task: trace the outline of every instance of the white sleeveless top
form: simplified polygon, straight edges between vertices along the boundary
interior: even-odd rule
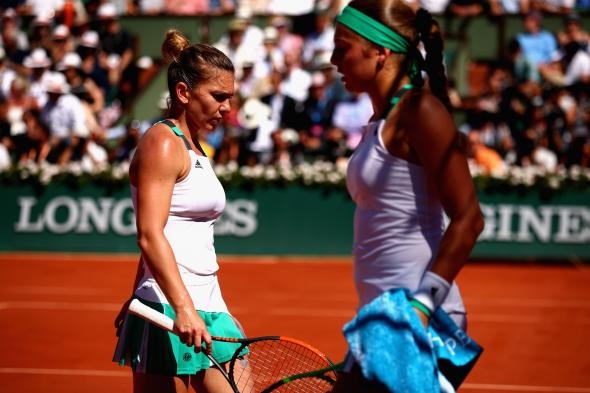
[[[395,288],[405,288],[415,291],[437,252],[444,230],[443,209],[434,189],[427,179],[422,167],[391,155],[385,147],[381,135],[385,120],[379,120],[364,127],[362,140],[349,160],[347,172],[347,188],[356,205],[354,217],[354,238],[353,249],[355,282],[361,307],[387,290]],[[443,307],[447,312],[464,312],[464,307],[457,287],[454,283]]]
[[[192,150],[187,150],[191,160],[191,168],[186,178],[176,183],[173,190],[168,220],[164,228],[164,233],[173,251],[183,281],[197,309],[205,311],[228,312],[219,287],[216,273],[219,267],[214,246],[214,222],[222,214],[226,201],[224,189],[218,179],[208,158],[204,156],[199,156]],[[155,302],[168,303],[144,261],[145,272],[135,292],[141,298]],[[132,184],[131,192],[134,208],[137,202],[137,189]]]

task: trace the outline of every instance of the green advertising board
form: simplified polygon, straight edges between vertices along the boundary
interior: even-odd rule
[[[352,240],[352,221],[354,205],[344,190],[296,185],[262,186],[249,189],[228,187],[226,210],[216,224],[216,249],[219,254],[270,255],[350,255]],[[91,185],[75,189],[59,185],[51,185],[40,190],[24,185],[4,186],[0,197],[0,251],[97,252],[134,253],[138,251],[135,239],[136,228],[130,196],[127,188],[109,189]],[[567,192],[557,192],[550,197],[543,197],[534,191],[523,193],[514,192],[480,193],[480,200],[486,223],[485,228],[472,254],[472,258],[564,260],[590,260],[590,190],[572,190]]]

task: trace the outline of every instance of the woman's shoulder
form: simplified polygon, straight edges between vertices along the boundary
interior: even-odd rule
[[[422,116],[430,117],[437,116],[444,116],[448,115],[448,111],[440,99],[435,96],[428,88],[415,88],[408,91],[403,99],[400,103],[401,108],[401,112],[411,119],[418,121],[423,120]]]
[[[142,136],[140,146],[144,145],[151,150],[158,151],[160,150],[165,151],[176,146],[179,142],[179,138],[168,125],[161,122],[157,122],[147,129],[145,133]]]

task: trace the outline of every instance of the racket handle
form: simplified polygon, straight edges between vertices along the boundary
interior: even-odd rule
[[[173,332],[174,323],[173,319],[158,311],[153,309],[148,306],[144,304],[138,299],[133,299],[130,303],[128,308],[128,312],[132,314],[143,318],[155,325],[170,332]]]

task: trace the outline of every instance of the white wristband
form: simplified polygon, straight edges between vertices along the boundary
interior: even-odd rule
[[[416,292],[414,293],[413,298],[417,300],[425,306],[433,313],[445,300],[449,292],[451,285],[444,279],[438,275],[428,270],[423,277]]]

